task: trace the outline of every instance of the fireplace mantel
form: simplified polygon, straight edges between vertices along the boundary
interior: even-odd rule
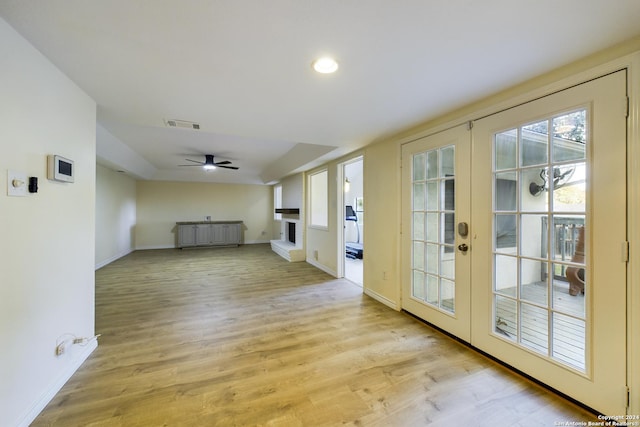
[[[275,213],[284,214],[290,214],[299,215],[300,211],[300,209],[298,208],[277,208],[276,210],[275,208]]]

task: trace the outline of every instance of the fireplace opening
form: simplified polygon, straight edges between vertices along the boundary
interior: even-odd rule
[[[295,244],[296,242],[296,223],[292,222],[288,222],[287,224],[288,224],[287,238],[290,243]]]

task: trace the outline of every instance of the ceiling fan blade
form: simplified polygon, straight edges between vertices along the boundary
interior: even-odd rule
[[[195,164],[177,165],[180,166],[200,166],[206,169],[212,169],[215,167],[219,167],[229,169],[237,170],[240,168],[233,166],[229,166],[232,162],[227,160],[219,162],[214,162],[214,156],[208,153],[205,157],[205,162],[198,161],[190,159],[184,159]]]
[[[199,165],[203,165],[204,163],[202,162],[189,159],[184,159],[187,161],[193,162],[194,163],[198,163]]]

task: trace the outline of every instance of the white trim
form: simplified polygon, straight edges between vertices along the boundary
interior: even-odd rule
[[[336,278],[343,278],[345,275],[345,211],[345,193],[344,189],[345,169],[347,162],[340,162],[336,167],[336,187],[337,207],[336,211],[337,216],[336,221],[337,226],[336,228],[337,234],[336,238],[337,248]]]
[[[180,249],[173,245],[152,245],[150,246],[136,246],[135,250],[144,250],[163,249]]]
[[[23,415],[16,425],[20,427],[28,427],[62,388],[71,377],[98,346],[97,340],[92,340],[84,347],[80,347],[81,353],[76,352],[74,358],[60,374],[56,380],[47,388],[33,404],[29,410]]]
[[[229,245],[212,245],[192,246],[188,246],[183,249],[204,248],[228,247],[241,246],[247,244],[269,244],[271,240],[252,240],[243,242],[238,245],[234,243]],[[149,246],[143,246],[137,247],[129,252],[133,252],[139,250],[145,250],[168,249],[181,249],[173,245],[153,245]],[[125,254],[121,256],[128,255]]]
[[[336,277],[341,278],[345,277],[346,270],[345,265],[345,246],[346,242],[345,233],[345,219],[346,193],[344,185],[346,175],[345,171],[347,166],[354,163],[362,162],[362,193],[364,196],[364,188],[366,184],[364,177],[364,153],[360,153],[341,162],[336,165],[336,197],[338,209],[337,210],[337,239],[337,271]],[[364,258],[363,260],[363,273],[364,271]],[[364,284],[357,284],[361,286],[364,288]],[[362,233],[364,236],[364,229]]]
[[[403,277],[402,264],[403,260],[402,253],[402,230],[403,226],[402,221],[402,208],[404,201],[402,198],[402,166],[403,162],[402,155],[402,146],[400,145],[395,146],[397,163],[395,170],[396,172],[396,194],[398,194],[398,199],[399,203],[396,204],[396,218],[398,219],[397,238],[397,242],[395,250],[395,265],[398,266],[395,270],[393,279],[398,283],[396,306],[397,304],[398,310],[401,310],[403,303],[402,281]]]
[[[97,270],[117,260],[118,259],[123,257],[133,252],[135,250],[131,248],[123,252],[98,263],[95,266],[95,270]]]
[[[363,292],[368,296],[389,307],[397,311],[400,311],[400,306],[395,302],[376,292],[372,290],[367,288],[363,288]]]
[[[333,270],[330,269],[324,265],[315,260],[311,259],[307,259],[306,262],[319,269],[332,276],[337,278],[337,273]]]
[[[628,86],[629,106],[627,151],[628,159],[628,225],[629,257],[627,283],[627,382],[630,391],[630,403],[627,414],[640,414],[640,255],[640,115],[640,52],[632,55],[628,71]]]

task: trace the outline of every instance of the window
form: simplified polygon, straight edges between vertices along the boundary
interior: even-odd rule
[[[309,179],[310,211],[310,226],[325,228],[328,228],[328,173],[326,169],[310,175]]]
[[[582,371],[586,372],[587,308],[583,294],[589,265],[585,261],[585,240],[587,211],[586,204],[588,171],[587,158],[587,109],[579,109],[498,133],[494,137],[494,182],[493,190],[494,212],[494,330],[496,334],[521,346]]]
[[[282,207],[282,185],[279,184],[274,186],[274,220],[281,220],[282,218],[282,214],[280,213],[275,213],[275,209],[281,209]]]
[[[412,200],[413,224],[412,229],[413,251],[412,266],[413,272],[412,297],[450,313],[455,313],[455,254],[454,250],[455,232],[455,146],[451,145],[415,154],[413,158],[412,183]]]

